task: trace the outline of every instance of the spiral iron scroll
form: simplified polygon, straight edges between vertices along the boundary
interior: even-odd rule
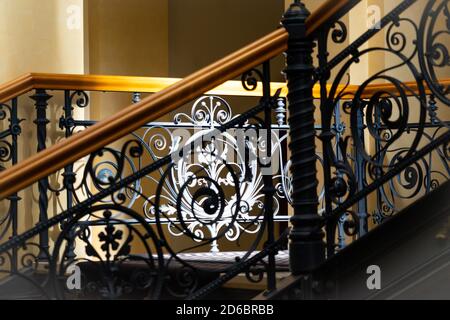
[[[323,139],[328,158],[334,169],[334,177],[329,177],[332,184],[330,194],[336,207],[355,195],[359,188],[374,182],[391,170],[395,168],[405,159],[411,158],[419,148],[450,128],[447,122],[440,118],[436,101],[440,101],[444,108],[450,107],[449,87],[438,81],[448,75],[450,60],[447,43],[450,39],[449,0],[434,1],[430,0],[416,5],[424,5],[423,13],[419,23],[398,14],[412,5],[411,1],[404,1],[393,11],[383,18],[383,24],[386,30],[386,47],[377,47],[359,50],[360,41],[374,32],[370,30],[354,43],[350,45],[348,50],[335,58],[333,67],[345,52],[349,56],[338,69],[327,98],[323,99],[322,118],[324,128],[332,128],[331,120],[334,106],[343,101],[344,111],[349,115],[350,125],[350,135],[340,137],[334,133],[340,147],[336,153],[331,139]],[[449,165],[445,147],[424,159],[420,159],[415,165],[411,166],[389,183],[379,188],[377,192],[380,200],[373,215],[374,223],[379,223],[399,210],[395,201],[413,199],[436,188],[440,182],[449,178]],[[340,87],[351,67],[361,62],[362,58],[375,53],[381,53],[393,64],[375,73],[362,83],[354,94]],[[350,208],[338,218],[334,217],[328,221],[328,232],[342,226],[348,238],[358,235],[359,215]],[[355,153],[362,157],[363,172],[367,173],[363,186],[359,186],[352,162],[356,164],[351,155]],[[414,81],[414,88],[406,86],[405,80],[391,75],[400,69],[406,71]],[[330,27],[332,42],[338,42],[336,38],[344,28],[339,24]],[[367,90],[368,86],[379,83],[390,84],[393,90],[378,89],[374,91]],[[326,65],[317,70],[317,75],[330,76],[319,71],[328,69]],[[367,148],[368,141],[375,144],[374,148]],[[432,92],[432,96],[427,97],[427,88]],[[426,122],[429,114],[431,122]],[[327,239],[336,239],[331,235]],[[327,53],[319,52],[319,56]],[[321,62],[326,60],[323,56]]]

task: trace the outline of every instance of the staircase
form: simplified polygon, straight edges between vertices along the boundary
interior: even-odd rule
[[[437,37],[448,34],[449,0],[401,0],[376,24],[351,41],[345,20],[361,0],[329,0],[311,14],[301,1],[294,1],[281,20],[281,28],[184,79],[169,79],[86,75],[27,74],[0,87],[0,299],[188,299],[449,299],[449,219],[450,137],[448,59],[448,40]],[[78,114],[90,106],[90,96],[96,92],[120,92],[130,94],[130,106],[100,122]],[[364,81],[353,84],[350,74],[366,57],[382,54],[386,63]],[[271,82],[270,60],[281,54],[286,54],[285,83]],[[235,108],[226,97],[251,97],[255,105]],[[372,38],[386,34],[383,47],[370,47]],[[32,147],[39,152],[23,159],[23,151]],[[404,17],[420,11],[417,22]]]
[[[447,182],[436,190],[425,196],[358,240],[351,244],[327,261],[310,275],[312,282],[316,284],[309,299],[370,300],[390,300],[394,299],[405,300],[448,300],[450,289],[449,267],[450,256],[449,225],[450,205],[447,199],[450,189],[450,183]],[[273,293],[269,296],[259,296],[255,299],[275,299],[292,298],[289,294],[297,294],[300,299],[305,290],[302,277],[288,277],[281,282],[280,287],[285,289]],[[381,289],[368,289],[367,281],[372,273],[367,271],[370,266],[378,266],[381,271]]]

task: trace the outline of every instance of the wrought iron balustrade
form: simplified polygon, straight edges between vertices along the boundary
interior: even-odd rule
[[[202,298],[241,273],[254,282],[267,281],[267,292],[276,290],[277,272],[290,270],[294,274],[307,274],[409,204],[435,189],[450,176],[449,158],[448,75],[449,0],[402,0],[375,27],[369,29],[353,42],[349,41],[347,28],[343,18],[360,1],[340,1],[336,12],[312,31],[306,30],[309,13],[301,2],[295,0],[281,22],[289,35],[285,73],[289,92],[286,98],[271,87],[270,61],[243,73],[242,87],[249,91],[262,87],[262,96],[253,108],[238,114],[224,97],[206,92],[190,102],[190,112],[178,111],[170,121],[148,123],[85,157],[38,181],[32,192],[36,203],[26,215],[40,219],[36,226],[22,232],[19,227],[25,214],[20,210],[28,201],[21,198],[25,192],[14,193],[2,201],[0,273],[25,277],[47,298],[98,297],[116,299],[136,291],[149,298],[177,297],[195,299]],[[64,103],[59,107],[60,119],[48,119],[47,111],[55,88],[37,88],[32,98],[35,102],[37,151],[48,148],[48,129],[53,126],[68,141],[75,141],[79,132],[104,125],[106,121],[95,121],[76,118],[77,111],[89,107],[89,89],[64,89]],[[18,140],[28,122],[18,115],[21,100],[15,96],[11,102],[0,106],[0,167],[5,169],[20,162]],[[359,85],[351,85],[350,70],[364,58],[381,52],[387,63]],[[101,277],[84,279],[82,291],[67,291],[65,280],[76,265],[86,274],[99,273]],[[373,36],[385,34],[385,46],[361,49]],[[424,6],[419,22],[410,19],[405,14],[415,6]],[[47,266],[43,282],[27,276],[23,270],[41,271]],[[141,93],[129,92],[135,105],[140,103]],[[330,59],[329,46],[341,51]],[[289,256],[289,265],[278,263]],[[317,64],[313,58],[314,46],[317,50]]]
[[[261,249],[267,262],[256,261],[254,266],[241,267],[239,273],[246,273],[251,281],[262,281],[266,263],[271,267],[268,277],[274,286],[276,249],[287,245],[283,239],[276,242],[275,222],[288,222],[285,188],[288,184],[285,165],[287,133],[285,99],[279,96],[280,90],[272,98],[270,87],[269,64],[265,63],[261,71],[255,69],[243,75],[242,82],[245,90],[256,90],[258,85],[257,76],[264,87],[264,96],[258,106],[240,115],[234,115],[231,107],[225,99],[213,95],[203,96],[193,102],[191,114],[179,113],[174,116],[174,121],[149,123],[124,139],[68,166],[38,183],[35,212],[39,213],[39,226],[33,229],[39,240],[28,234],[29,242],[11,257],[8,250],[3,252],[2,272],[23,277],[38,286],[45,296],[65,297],[58,281],[75,265],[82,266],[111,264],[110,269],[102,271],[111,276],[128,264],[149,265],[150,269],[138,272],[144,283],[121,280],[109,289],[106,283],[85,282],[82,289],[92,295],[93,287],[102,297],[117,298],[124,296],[126,287],[143,290],[149,286],[145,281],[168,282],[163,279],[156,279],[154,274],[165,274],[172,279],[162,292],[162,283],[158,283],[156,291],[146,292],[148,297],[157,297],[163,294],[177,297],[189,295],[200,286],[201,271],[212,272],[217,276],[232,269],[239,259],[248,263]],[[89,108],[89,93],[81,90],[65,90],[61,117],[57,122],[59,134],[68,138],[98,122],[76,118],[77,109]],[[239,246],[239,252],[232,252],[212,270],[187,257],[186,252],[198,250],[215,253],[219,251],[219,241],[234,243],[247,233],[254,236]],[[50,90],[38,89],[33,97],[38,113],[36,125],[39,150],[45,149],[48,130],[56,124],[49,120],[46,112],[51,98]],[[261,151],[278,154],[280,166],[267,179],[262,174],[262,168],[271,166],[261,162]],[[23,273],[24,269],[40,270],[42,265],[49,265],[49,273],[43,282],[38,284]],[[195,155],[195,163],[185,156],[177,157],[180,151]],[[219,141],[224,143],[224,148],[220,154],[215,148]],[[8,199],[12,209],[21,199]],[[51,236],[50,227],[59,229],[56,238]],[[243,129],[244,136],[241,142],[235,132]],[[17,152],[19,146],[12,146],[7,152]],[[138,102],[139,94],[133,93],[133,102]],[[52,216],[49,209],[52,205],[57,214]],[[272,133],[267,137],[262,134],[264,130]],[[8,214],[16,222],[22,219]],[[173,241],[173,237],[184,237],[179,241]],[[209,134],[214,141],[204,140]],[[183,136],[176,132],[184,128]],[[132,251],[132,247],[142,247],[137,251]],[[13,261],[17,268],[9,268]],[[254,135],[245,136],[250,130]],[[232,153],[236,160],[229,158]]]
[[[348,39],[348,29],[343,20],[328,25],[318,37],[318,64],[314,76],[324,89],[328,83],[330,91],[323,91],[320,104],[321,120],[324,131],[322,135],[324,157],[329,160],[324,169],[325,186],[331,186],[325,191],[327,206],[326,215],[327,255],[331,256],[347,242],[363,235],[386,219],[436,188],[450,177],[447,136],[449,127],[448,114],[448,81],[438,78],[448,74],[448,51],[449,31],[444,22],[449,20],[448,1],[399,1],[383,18],[346,47],[342,46]],[[373,71],[371,76],[364,80],[356,91],[338,88],[341,84],[350,81],[350,69],[358,65],[365,57],[379,57],[380,53],[385,58],[385,65]],[[338,138],[339,150],[334,149],[331,119],[333,114],[332,106],[338,101],[343,101],[341,110],[349,115],[349,129]],[[378,34],[383,34],[385,46],[362,49],[362,45]],[[329,60],[328,52],[331,43],[343,48]],[[407,15],[409,10],[422,13],[414,19]],[[345,231],[348,239],[336,235],[336,229]],[[428,148],[428,154],[421,153]],[[374,191],[374,198],[368,194]]]

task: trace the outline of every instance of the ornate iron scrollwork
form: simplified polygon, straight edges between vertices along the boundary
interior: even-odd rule
[[[442,44],[444,38],[449,36],[448,24],[442,29],[437,30],[438,15],[448,21],[448,1],[427,1],[420,25],[411,19],[399,16],[415,1],[403,1],[390,13],[385,16],[380,23],[381,29],[386,28],[386,47],[378,47],[361,50],[358,48],[378,30],[369,30],[328,63],[323,53],[319,53],[321,64],[315,73],[321,77],[328,77],[331,70],[343,62],[339,67],[326,99],[322,99],[322,128],[332,128],[334,106],[344,100],[343,109],[349,115],[350,135],[342,132],[331,132],[330,139],[321,139],[325,145],[326,155],[334,171],[329,179],[331,185],[327,191],[334,207],[339,207],[341,218],[330,215],[328,231],[339,229],[350,237],[357,235],[359,226],[365,224],[359,221],[361,213],[356,214],[352,208],[345,209],[340,205],[355,197],[356,193],[370,184],[376,185],[379,179],[398,167],[404,160],[416,157],[416,151],[423,145],[436,139],[439,133],[448,129],[448,124],[439,118],[436,100],[449,106],[448,89],[440,84],[437,69],[444,70],[449,66],[449,57],[447,48]],[[416,199],[422,194],[430,192],[438,185],[440,180],[447,180],[450,172],[448,162],[442,150],[437,149],[426,158],[420,159],[387,184],[378,186],[376,208],[372,214],[375,223],[380,223],[400,209],[399,203]],[[384,55],[391,64],[376,72],[360,84],[356,92],[349,92],[347,85],[342,90],[340,85],[352,66],[358,64],[365,57],[376,53]],[[414,80],[409,86],[401,79],[394,74],[400,71]],[[332,41],[336,42],[333,36],[341,35],[339,24],[330,26]],[[335,236],[329,235],[330,247],[343,246],[335,244]],[[367,90],[371,85],[383,83],[377,90]],[[427,87],[433,93],[428,100]],[[333,148],[334,137],[339,148]],[[363,216],[366,220],[370,213],[366,212]],[[362,206],[367,211],[367,203]],[[427,122],[428,114],[431,122]]]

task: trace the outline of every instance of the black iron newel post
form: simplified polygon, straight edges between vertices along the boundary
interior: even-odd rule
[[[47,94],[47,92],[43,89],[37,89],[35,94],[30,98],[35,101],[36,115],[36,119],[34,122],[37,128],[37,140],[38,144],[37,151],[39,152],[46,149],[47,125],[49,122],[46,111],[47,111],[48,101],[52,96]],[[38,181],[39,201],[39,222],[45,222],[49,219],[47,213],[48,207],[48,201],[47,194],[49,186],[48,177],[42,179]],[[48,231],[41,232],[39,238],[41,251],[39,255],[39,259],[46,260],[47,256],[45,253],[49,246],[49,238]]]
[[[289,34],[288,47],[286,54],[286,66],[285,73],[289,92],[288,96],[289,110],[290,142],[289,146],[291,153],[292,197],[294,212],[291,222],[293,226],[290,235],[290,266],[292,274],[299,274],[313,270],[325,259],[325,248],[323,240],[324,235],[321,229],[322,220],[318,213],[317,173],[316,161],[314,115],[315,107],[313,103],[313,70],[312,53],[314,45],[313,40],[306,37],[306,20],[310,14],[302,2],[296,1],[290,7],[283,17],[282,22]]]

